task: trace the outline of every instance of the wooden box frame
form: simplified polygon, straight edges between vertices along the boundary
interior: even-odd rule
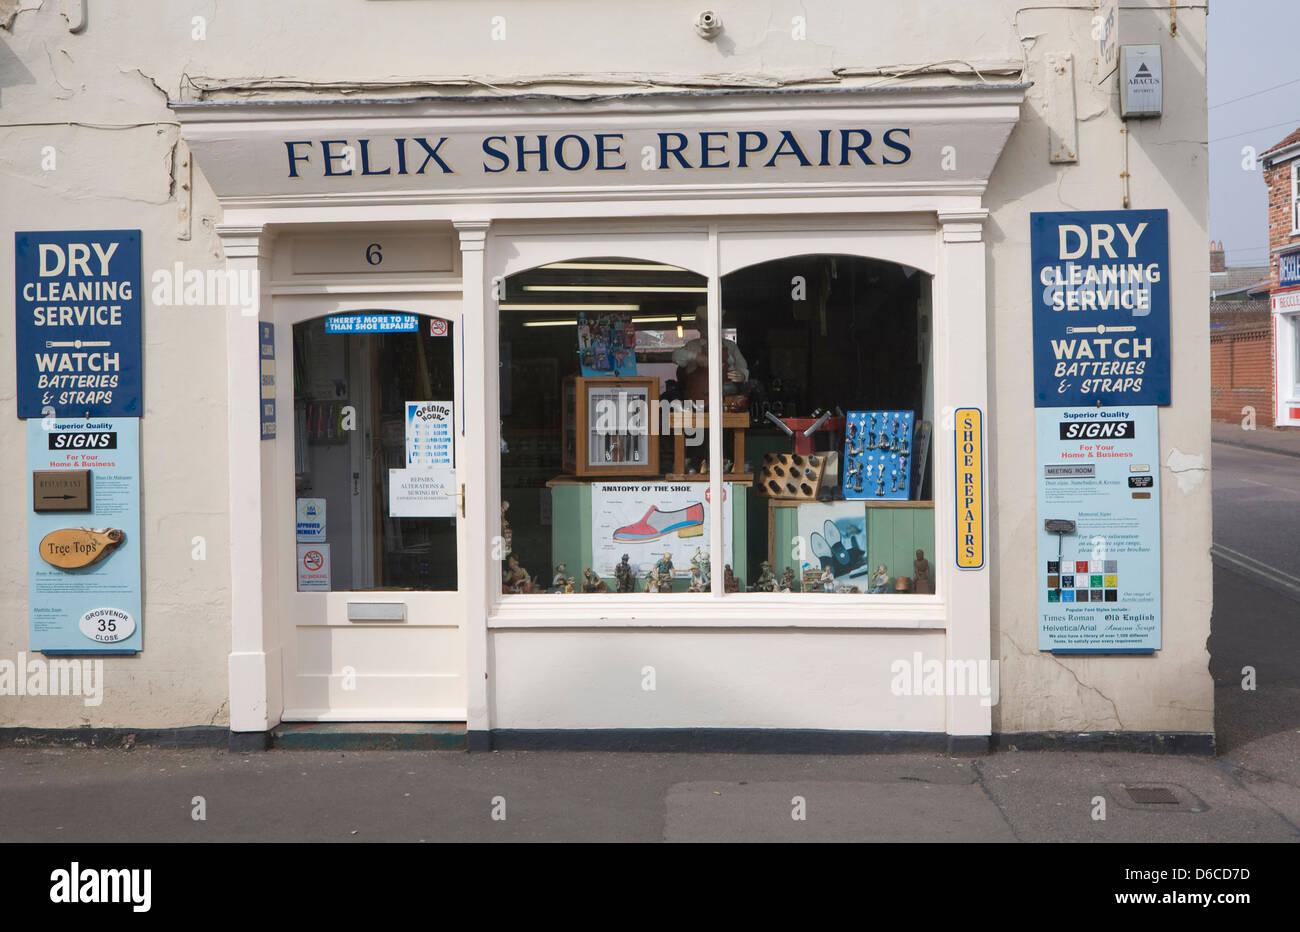
[[[563,395],[562,430],[562,469],[576,476],[659,476],[659,469],[658,381],[657,377],[590,377],[571,376],[565,379]],[[617,389],[627,389],[633,400],[645,400],[647,419],[645,432],[619,434],[615,437],[637,437],[636,443],[645,442],[645,463],[640,465],[624,462],[594,464],[590,462],[592,451],[591,440],[598,415],[591,403],[592,394],[599,392],[608,392]]]

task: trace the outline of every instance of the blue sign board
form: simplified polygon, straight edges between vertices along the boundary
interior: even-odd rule
[[[1161,563],[1158,407],[1143,406],[1127,408],[1036,408],[1036,468],[1037,496],[1039,649],[1059,653],[1148,653],[1161,648]]]
[[[327,316],[325,323],[325,332],[331,334],[370,333],[418,332],[418,316],[413,314],[387,313],[347,314]]]
[[[1170,309],[1168,213],[1164,210],[1120,210],[1031,213],[1032,300],[1035,406],[1042,407],[1081,405],[1170,405]]]
[[[1300,285],[1300,250],[1280,255],[1278,259],[1279,287],[1285,288]]]
[[[28,585],[30,649],[50,653],[133,653],[142,649],[139,418],[81,419],[32,418],[27,420],[28,481]],[[88,511],[37,511],[35,474],[40,471],[45,482],[63,472],[90,473]],[[68,554],[90,562],[74,569],[60,565]]]
[[[276,373],[274,327],[273,323],[259,322],[259,394],[261,439],[274,439],[276,435]]]
[[[95,418],[142,415],[141,242],[139,230],[16,232],[15,241],[17,415],[21,418],[62,417]]]

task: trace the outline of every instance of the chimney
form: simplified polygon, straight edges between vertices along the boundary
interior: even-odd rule
[[[1222,241],[1211,241],[1210,246],[1210,273],[1221,273],[1226,271],[1226,261]]]

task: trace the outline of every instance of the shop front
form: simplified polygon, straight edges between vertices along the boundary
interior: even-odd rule
[[[984,188],[1019,113],[1023,86],[990,86],[921,90],[636,95],[602,103],[446,101],[173,104],[198,164],[222,204],[227,269],[257,276],[257,306],[227,316],[234,649],[230,656],[232,732],[264,732],[281,721],[463,721],[475,747],[683,729],[881,734],[987,745],[997,686],[990,625],[990,536],[997,530],[984,486],[989,386]],[[972,674],[970,689],[924,690],[934,663]]]

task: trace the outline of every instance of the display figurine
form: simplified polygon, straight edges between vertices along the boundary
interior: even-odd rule
[[[583,571],[584,582],[582,588],[584,593],[608,593],[608,585],[590,568],[585,568]]]
[[[670,553],[665,552],[661,558],[655,564],[654,571],[658,578],[656,591],[663,592],[671,592],[674,575],[674,567]]]
[[[567,579],[567,565],[563,563],[556,564],[556,570],[551,583],[551,593],[562,593]]]
[[[625,553],[615,568],[616,592],[621,593],[631,593],[635,590],[636,576],[636,571],[630,566],[629,555]]]
[[[842,594],[858,594],[862,591],[857,586],[849,584],[836,585],[834,592]]]
[[[511,594],[524,594],[532,592],[532,583],[530,574],[519,563],[516,555],[512,554],[508,558],[507,566],[503,581],[503,592]]]
[[[792,591],[795,583],[795,570],[791,567],[787,567],[783,573],[778,584],[778,591],[787,593]]]
[[[673,362],[683,371],[683,377],[679,380],[685,388],[685,397],[697,401],[706,401],[708,394],[708,368],[711,356],[715,359],[723,362],[723,397],[743,394],[743,386],[749,377],[748,364],[735,341],[723,339],[723,355],[710,354],[707,338],[703,336],[688,341],[672,353]],[[707,333],[707,308],[701,307],[696,310],[695,325],[701,334]]]
[[[822,591],[826,593],[833,593],[835,590],[835,576],[828,565],[821,571],[820,580]]]
[[[698,576],[701,589],[698,591],[708,591],[711,587],[711,562],[709,554],[698,548],[691,559],[692,577]]]
[[[917,549],[914,563],[913,592],[919,594],[933,594],[933,586],[930,576],[931,569],[929,561],[925,557],[923,549]]]
[[[739,591],[739,585],[730,564],[724,564],[724,592],[729,593],[735,593]]]
[[[509,501],[503,500],[501,504],[501,533],[503,541],[503,556],[509,556],[512,551],[512,530],[506,514],[510,506]]]
[[[567,577],[567,579],[565,584],[564,591],[567,594],[574,594],[576,591],[575,581],[574,577]]]
[[[875,573],[871,579],[871,587],[869,591],[872,593],[882,593],[886,591],[889,578],[885,565],[879,565]]]
[[[762,561],[760,565],[760,575],[753,585],[754,591],[772,592],[776,591],[776,581],[770,561]]]

